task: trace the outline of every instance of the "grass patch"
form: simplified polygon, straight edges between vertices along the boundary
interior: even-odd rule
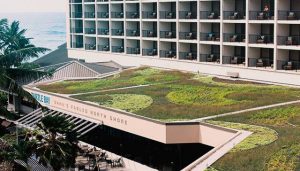
[[[215,121],[230,122],[261,126],[269,128],[275,130],[278,134],[278,139],[273,143],[272,143],[243,151],[237,151],[233,153],[229,153],[224,156],[211,166],[220,171],[234,171],[238,170],[249,171],[287,171],[296,171],[300,169],[299,154],[300,131],[300,127],[295,127],[291,125],[287,124],[283,126],[282,124],[274,124],[274,122],[265,122],[266,119],[271,120],[277,115],[288,120],[285,116],[291,114],[300,110],[300,104],[295,104],[284,107],[280,107],[272,109],[258,111],[245,113],[244,114],[228,116],[220,118],[216,118]],[[296,114],[292,118],[288,119],[292,121],[296,120],[300,120],[300,115]],[[296,160],[295,156],[298,156],[297,160]],[[255,144],[256,140],[253,140]],[[259,118],[261,118],[262,122]]]
[[[284,147],[273,155],[272,154],[271,158],[267,164],[267,166],[266,170],[269,171],[276,171],[280,170],[285,171],[291,171],[296,170],[297,164],[298,163],[300,162],[300,144],[296,144],[288,147]]]
[[[277,132],[272,129],[265,127],[253,125],[237,123],[228,122],[218,121],[208,121],[208,123],[225,127],[239,130],[243,130],[253,132],[253,134],[252,134],[240,143],[234,147],[231,151],[231,152],[235,152],[252,149],[260,146],[267,145],[277,140],[278,136],[277,137]]]

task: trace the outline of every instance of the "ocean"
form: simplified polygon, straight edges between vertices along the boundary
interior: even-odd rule
[[[49,49],[53,50],[57,49],[58,46],[65,43],[66,41],[66,18],[65,13],[0,13],[0,19],[5,18],[6,18],[11,22],[15,20],[19,21],[22,29],[27,29],[26,36],[34,39],[31,40],[34,45],[41,47],[49,48]]]

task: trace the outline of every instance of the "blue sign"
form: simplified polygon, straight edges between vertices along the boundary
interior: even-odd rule
[[[50,97],[47,96],[34,93],[31,93],[31,94],[37,101],[45,104],[50,105]]]

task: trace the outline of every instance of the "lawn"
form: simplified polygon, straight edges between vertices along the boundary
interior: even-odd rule
[[[296,171],[300,170],[300,122],[299,124],[300,116],[300,104],[287,106],[242,114],[215,119],[215,121],[208,121],[208,122],[233,128],[231,125],[240,125],[239,122],[243,125],[253,125],[276,131],[278,135],[277,139],[267,138],[270,142],[266,143],[260,143],[264,138],[255,140],[254,138],[260,132],[252,131],[255,133],[248,138],[247,138],[240,144],[230,152],[224,156],[214,164],[210,170],[213,171],[234,171],[238,170],[249,171]],[[243,146],[251,141],[250,146],[256,143],[255,147],[242,150],[239,147]],[[240,129],[244,129],[241,126]]]
[[[148,79],[158,73],[162,74],[162,72],[167,75],[159,77],[165,77],[172,78],[169,74],[174,75],[171,82],[143,87],[128,89],[106,91],[70,96],[80,100],[93,102],[103,106],[119,109],[155,119],[166,121],[181,120],[187,120],[229,112],[255,107],[294,100],[300,99],[300,89],[279,86],[260,84],[242,81],[236,81],[224,80],[211,77],[192,74],[182,73],[175,71],[150,71],[152,72],[151,76],[147,75]],[[134,70],[136,73],[138,70]]]

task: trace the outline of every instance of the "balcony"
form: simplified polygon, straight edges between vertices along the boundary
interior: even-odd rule
[[[98,45],[98,51],[107,51],[105,52],[110,51],[110,49],[109,45]]]
[[[179,52],[179,59],[187,60],[196,61],[197,59],[197,52]]]
[[[127,49],[127,52],[125,53],[130,54],[139,55],[140,53],[140,48],[138,47],[127,47],[126,51]]]
[[[249,37],[249,43],[262,44],[273,44],[274,42],[274,36],[272,35],[262,34],[258,35],[254,34],[250,34]]]
[[[139,16],[139,12],[137,11],[135,12],[126,12],[126,18],[129,19],[137,19],[141,16]]]
[[[124,13],[122,12],[111,12],[111,18],[124,18]]]
[[[246,39],[245,34],[241,34],[229,33],[224,33],[223,36],[224,42],[241,42],[245,43],[246,41]]]
[[[160,57],[167,58],[176,59],[176,50],[160,50]]]
[[[143,11],[142,14],[142,18],[145,19],[157,19],[157,12],[153,11]]]
[[[277,60],[277,69],[279,70],[294,71],[298,72],[298,71],[300,68],[300,61],[292,60]]]
[[[127,29],[126,32],[126,36],[133,37],[139,37],[140,36],[140,32],[138,30],[132,29]]]
[[[72,12],[70,15],[71,18],[82,18],[83,17],[83,13],[81,12]]]
[[[265,68],[270,68],[270,69],[274,67],[274,62],[273,58],[271,59],[267,57],[262,57],[258,58],[248,58],[248,66],[250,67]]]
[[[96,29],[94,28],[85,28],[85,34],[96,34]]]
[[[123,29],[111,29],[111,32],[113,36],[124,36],[124,32]]]
[[[223,19],[226,20],[241,20],[246,19],[246,16],[244,11],[224,11],[223,14]]]
[[[98,12],[97,15],[98,18],[109,18],[109,12]]]
[[[200,40],[203,41],[215,41],[219,42],[220,40],[220,33],[218,32],[214,32],[216,33],[200,33]]]
[[[218,11],[212,11],[214,12],[210,11],[200,11],[200,19],[220,19],[220,14],[219,16],[220,12]]]
[[[249,11],[249,20],[274,20],[274,11],[265,12],[263,11]]]
[[[83,48],[83,43],[76,43],[74,42],[70,45],[72,45],[72,48]]]
[[[160,11],[160,19],[176,19],[176,11]]]
[[[95,18],[96,16],[95,12],[85,12],[84,15],[85,13],[85,18]]]
[[[277,39],[278,45],[294,46],[296,46],[300,45],[299,42],[300,44],[300,36],[278,36]]]
[[[222,57],[223,64],[237,65],[241,65],[245,66],[245,57],[243,56],[223,56],[223,59]]]
[[[197,38],[197,32],[179,32],[179,39],[186,40],[196,40]]]
[[[220,54],[214,53],[210,54],[200,54],[200,62],[207,62],[216,63],[220,63]]]
[[[197,19],[197,12],[187,11],[179,11],[179,19]]]
[[[157,49],[142,49],[142,55],[145,56],[157,56]]]
[[[98,29],[98,35],[109,35],[109,29],[107,28],[102,28]]]
[[[83,33],[83,28],[82,28],[74,27],[76,28],[71,28],[71,33]]]
[[[69,0],[69,3],[82,3],[82,0]]]
[[[124,53],[124,47],[122,46],[112,46],[112,52],[119,53]]]
[[[143,30],[143,37],[153,37],[151,38],[156,37],[157,37],[157,33],[153,30]]]
[[[160,38],[172,39],[176,38],[176,31],[160,31]]]
[[[300,18],[299,19],[300,15],[300,11],[294,11],[296,10],[289,11],[279,10],[278,13],[278,20],[299,20]]]
[[[85,44],[85,49],[88,50],[96,50],[96,44]]]

